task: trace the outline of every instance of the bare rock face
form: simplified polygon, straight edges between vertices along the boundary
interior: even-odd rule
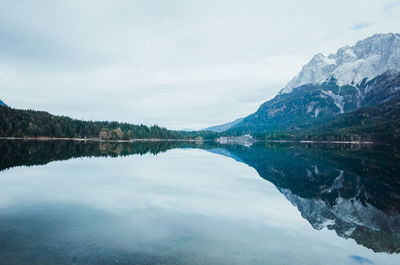
[[[347,46],[339,49],[335,54],[331,54],[327,57],[321,54],[315,55],[308,64],[304,65],[300,73],[291,80],[280,92],[280,94],[291,93],[294,88],[307,84],[315,84],[322,83],[332,78],[336,79],[339,86],[350,85],[357,85],[364,81],[368,81],[381,74],[389,70],[396,70],[400,69],[400,34],[387,33],[389,34],[376,34],[358,42],[353,46]]]

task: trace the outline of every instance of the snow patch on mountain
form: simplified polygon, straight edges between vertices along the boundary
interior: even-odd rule
[[[359,84],[365,79],[368,81],[388,70],[393,70],[400,69],[400,34],[387,33],[389,34],[376,34],[358,42],[353,46],[348,46],[338,49],[337,54],[331,54],[327,57],[322,54],[318,54],[313,57],[310,62],[304,65],[300,73],[289,82],[280,92],[280,94],[289,93],[295,88],[307,84],[316,84],[324,82],[328,80],[332,77],[336,79],[339,86],[348,85],[355,85]]]
[[[317,118],[320,112],[320,109],[318,108],[317,107],[314,113],[314,118]]]
[[[344,171],[342,170],[340,170],[340,173],[338,177],[336,178],[331,186],[323,190],[323,192],[330,193],[335,190],[338,190],[343,188],[344,176]]]
[[[280,93],[291,93],[292,89],[301,85],[306,84],[313,83],[320,80],[325,80],[328,75],[333,72],[336,67],[336,61],[332,58],[328,58],[323,55],[319,53],[313,57],[309,63],[303,66],[302,70],[297,77],[293,78]]]
[[[312,112],[315,104],[315,102],[311,102],[307,107],[307,114]]]
[[[321,92],[328,96],[332,98],[334,102],[334,103],[339,109],[340,113],[344,113],[344,97],[339,95],[334,94],[332,91],[325,91],[321,90],[323,91]]]

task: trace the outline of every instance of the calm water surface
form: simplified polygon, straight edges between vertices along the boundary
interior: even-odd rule
[[[0,174],[0,264],[248,264],[400,264],[400,175],[397,150],[389,147],[325,146],[262,144],[251,147],[202,145],[175,143],[138,143],[128,144],[98,143],[1,141],[0,146],[1,155]]]

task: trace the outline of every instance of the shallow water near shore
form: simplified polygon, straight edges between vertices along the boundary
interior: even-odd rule
[[[384,146],[330,145],[305,145],[262,143],[249,147],[227,145],[161,142],[157,143],[91,143],[63,141],[0,141],[1,158],[0,171],[0,264],[400,264],[400,169],[397,148]]]

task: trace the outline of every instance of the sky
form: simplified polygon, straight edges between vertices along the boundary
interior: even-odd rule
[[[400,0],[339,0],[335,1],[307,0],[300,1],[288,0],[273,1],[261,0],[207,0],[195,1],[171,0],[167,1],[155,0],[138,1],[130,0],[116,0],[112,1],[94,0],[79,1],[71,0],[16,0],[10,1],[0,0],[0,99],[13,108],[43,110],[59,115],[64,115],[86,120],[111,120],[150,125],[155,124],[172,129],[198,129],[231,121],[255,112],[261,103],[274,97],[314,54],[321,53],[327,55],[346,45],[354,45],[357,41],[377,33],[400,32]]]

